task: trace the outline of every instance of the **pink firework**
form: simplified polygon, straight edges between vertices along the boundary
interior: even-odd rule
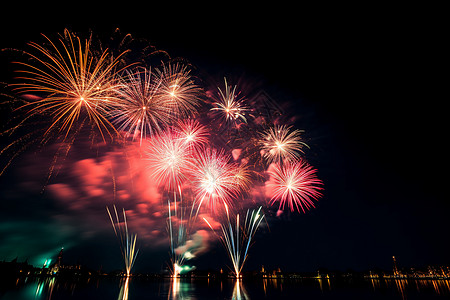
[[[288,206],[292,212],[296,209],[300,212],[300,208],[304,212],[314,206],[313,200],[317,200],[321,197],[321,193],[323,182],[315,176],[317,171],[305,161],[300,159],[299,161],[294,163],[290,162],[282,164],[272,164],[269,169],[270,180],[265,184],[271,196],[270,204],[272,205],[279,200],[279,208],[281,210]]]
[[[176,131],[179,138],[186,144],[191,148],[197,148],[205,145],[208,143],[208,139],[209,133],[206,128],[195,119],[186,119],[178,122],[174,130]]]
[[[191,168],[192,160],[192,156],[186,144],[175,134],[173,132],[167,131],[151,138],[149,142],[148,160],[148,164],[151,169],[153,175],[159,184],[164,184],[169,190],[178,188],[186,177],[186,172]]]
[[[194,187],[196,194],[196,198],[198,202],[197,214],[204,201],[214,211],[216,212],[218,203],[231,204],[232,199],[240,193],[240,180],[237,180],[236,176],[237,166],[229,162],[230,158],[221,151],[207,149],[198,154],[192,174]]]

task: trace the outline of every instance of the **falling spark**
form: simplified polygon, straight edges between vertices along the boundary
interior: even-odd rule
[[[281,210],[288,206],[291,211],[297,210],[298,211],[302,210],[304,212],[312,207],[315,207],[313,201],[321,197],[322,181],[318,179],[316,174],[317,170],[312,167],[305,160],[301,160],[294,163],[286,163],[282,165],[278,164],[273,164],[269,170],[270,179],[267,183],[267,188],[271,196],[270,204],[272,205],[276,202],[280,201],[279,208]]]
[[[131,273],[131,269],[133,268],[137,254],[140,251],[136,249],[136,245],[137,235],[129,233],[125,211],[123,208],[123,221],[120,221],[118,213],[116,208],[114,204],[115,220],[112,216],[108,207],[106,207],[113,229],[120,243],[122,255],[124,259],[125,264],[126,276],[129,277]]]

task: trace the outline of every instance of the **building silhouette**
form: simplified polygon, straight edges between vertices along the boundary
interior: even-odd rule
[[[51,275],[57,274],[60,270],[62,266],[62,260],[64,247],[62,247],[58,255],[56,262],[51,266],[50,270],[50,274],[53,274]]]
[[[391,257],[393,258],[393,275],[396,276],[400,276],[401,274],[398,268],[398,267],[395,256]]]

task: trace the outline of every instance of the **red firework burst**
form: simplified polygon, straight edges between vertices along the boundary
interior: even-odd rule
[[[316,175],[317,171],[305,161],[301,159],[296,163],[289,162],[282,165],[278,164],[272,164],[268,172],[270,176],[270,180],[265,184],[271,196],[270,204],[273,205],[274,203],[279,201],[279,209],[281,210],[288,206],[292,212],[296,209],[300,212],[300,208],[304,212],[314,206],[315,208],[313,200],[317,200],[322,196],[321,192],[323,183]]]

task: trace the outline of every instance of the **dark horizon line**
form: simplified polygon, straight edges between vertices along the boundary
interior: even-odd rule
[[[314,274],[318,273],[339,274],[346,274],[350,273],[361,274],[376,272],[374,273],[392,273],[393,269],[387,269],[379,267],[367,268],[358,271],[351,268],[341,269],[331,269],[323,266],[319,267],[314,271],[304,271],[300,270],[292,271],[282,271],[280,266],[276,267],[270,267],[264,272],[260,269],[243,270],[243,273],[270,273],[277,272],[283,274]],[[124,269],[113,269],[108,272],[103,271],[103,265],[98,269],[92,268],[91,266],[81,263],[77,263],[75,264],[61,264],[62,267],[72,267],[76,266],[83,270],[101,273],[109,275],[116,273],[124,272]],[[23,265],[30,267],[36,270],[48,270],[50,266],[36,266],[28,262],[28,258],[21,262],[20,263],[17,257],[9,261],[2,259],[0,262],[0,266],[8,264]],[[404,270],[415,270],[420,271],[431,268],[447,268],[450,274],[450,265],[430,264],[432,265],[420,266],[401,266],[397,269]],[[227,274],[232,273],[231,269],[227,271],[225,268],[220,268],[219,270],[210,268],[210,269],[202,267],[203,268],[197,268],[188,273],[203,272],[222,273]],[[133,272],[134,274],[145,275],[164,275],[169,269],[164,269],[159,271],[141,272]],[[260,266],[265,269],[263,264]],[[0,275],[2,274],[0,267]]]

